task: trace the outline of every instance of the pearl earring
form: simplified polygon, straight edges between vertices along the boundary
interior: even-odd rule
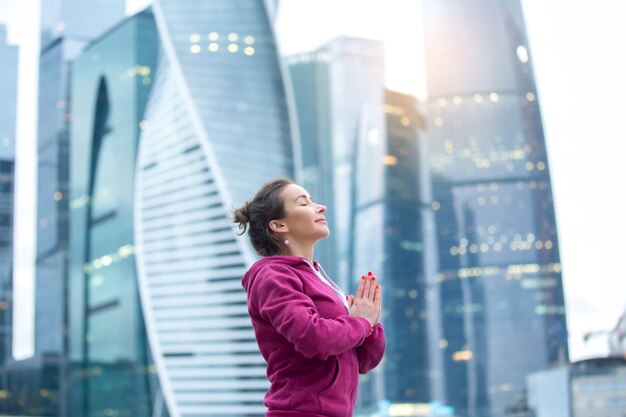
[[[290,243],[288,239],[285,239],[284,242],[285,245],[289,245],[289,243]]]

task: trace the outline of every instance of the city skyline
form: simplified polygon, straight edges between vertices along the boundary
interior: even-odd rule
[[[621,100],[626,94],[626,80],[621,76],[626,69],[626,55],[619,53],[626,30],[618,19],[626,12],[626,6],[608,0],[582,2],[523,0],[522,5],[529,39],[530,53],[533,58],[552,180],[561,249],[571,360],[608,354],[608,342],[602,334],[584,343],[583,338],[588,331],[605,331],[614,327],[625,306],[626,280],[612,271],[623,271],[619,261],[621,236],[626,235],[626,204],[614,190],[619,189],[624,169],[618,158],[626,152],[626,145],[619,142]],[[368,37],[383,37],[381,25],[367,25],[368,21],[384,19],[390,22],[385,45],[395,41],[393,51],[387,51],[386,65],[395,69],[393,76],[389,70],[388,87],[417,94],[425,92],[422,84],[402,82],[403,74],[397,67],[421,65],[411,59],[405,60],[407,37],[416,36],[417,28],[406,29],[406,23],[417,6],[406,1],[359,3],[359,12],[363,19],[346,19],[356,8],[354,2],[344,1],[339,6],[330,1],[310,2],[283,0],[277,22],[283,54],[310,48],[331,36],[348,33]],[[593,137],[594,148],[586,146],[588,137]],[[392,9],[401,5],[405,7],[394,13]],[[290,22],[284,20],[285,14],[290,14]],[[327,13],[315,12],[318,8],[324,9]],[[583,159],[588,165],[581,169]]]
[[[626,5],[617,5],[610,0],[579,2],[573,5],[565,0],[552,1],[548,4],[539,0],[521,0],[534,67],[551,172],[563,270],[571,359],[576,360],[608,353],[608,342],[600,336],[585,343],[582,337],[589,331],[610,330],[624,311],[626,300],[620,294],[626,293],[626,278],[612,277],[611,271],[619,270],[619,240],[612,234],[626,236],[626,219],[619,216],[626,211],[626,205],[613,190],[619,189],[619,176],[608,170],[619,165],[618,156],[626,152],[626,145],[617,141],[614,130],[619,133],[619,97],[626,97],[626,80],[621,76],[626,69],[626,55],[616,53],[621,50],[620,40],[626,37],[626,29],[617,18],[626,12]],[[419,27],[409,26],[416,21],[411,15],[421,12],[418,2],[402,0],[370,1],[345,0],[339,3],[328,0],[281,0],[276,25],[279,44],[283,56],[312,51],[334,37],[344,35],[383,40],[386,53],[386,87],[425,98],[425,80],[415,77],[414,72],[421,70],[423,48],[412,41],[423,37]],[[591,136],[596,127],[604,136],[592,135],[599,148],[588,149],[584,146],[586,137]],[[150,0],[127,0],[129,10],[141,7]],[[581,170],[575,161],[586,160],[594,170]],[[584,96],[596,103],[617,103],[600,107],[585,103]],[[577,238],[580,228],[594,247]],[[571,120],[584,122],[581,130],[573,126]],[[603,146],[617,150],[608,154],[602,151]],[[606,218],[589,214],[609,212]],[[603,163],[603,157],[616,163]],[[354,18],[355,10],[359,10],[359,19]],[[589,220],[581,225],[580,218]],[[599,43],[607,48],[595,48]],[[591,259],[603,260],[594,264]],[[572,93],[572,84],[578,87]],[[603,272],[599,276],[594,268]]]
[[[619,106],[587,107],[585,100],[574,100],[578,97],[591,96],[596,104],[604,104],[608,99],[603,94],[610,90],[612,96],[625,96],[626,88],[617,77],[624,68],[623,58],[599,55],[590,32],[574,32],[574,25],[585,13],[592,20],[601,18],[614,23],[596,27],[595,36],[604,35],[604,43],[614,42],[607,31],[620,28],[615,19],[620,13],[609,13],[600,5],[580,6],[573,11],[581,14],[560,16],[561,31],[553,31],[552,37],[546,29],[552,25],[547,21],[556,14],[560,2],[546,6],[527,0],[524,4],[529,30],[531,53],[534,57],[540,101],[542,106],[550,161],[552,169],[560,237],[562,242],[562,260],[571,336],[572,358],[588,356],[590,347],[582,344],[582,336],[586,331],[609,329],[615,324],[624,307],[623,295],[624,281],[614,275],[610,278],[610,271],[621,271],[615,264],[619,259],[618,240],[611,240],[611,234],[623,235],[624,224],[620,217],[624,207],[609,192],[619,187],[609,168],[620,165],[618,143],[600,142],[612,150],[606,154],[594,149],[583,148],[579,130],[597,141],[603,138],[615,140],[617,133],[609,129],[617,129],[615,123],[620,117],[610,115],[618,111]],[[580,55],[594,58],[595,71],[601,64],[606,77],[587,78],[582,68],[565,66],[576,62]],[[279,35],[296,29],[284,27],[285,13],[293,13],[293,3],[283,0],[279,17]],[[21,111],[17,138],[28,138],[27,116]],[[594,161],[594,171],[581,169],[567,159]],[[569,83],[546,71],[548,66],[569,74]],[[34,164],[26,160],[18,163],[19,173],[32,172]],[[597,123],[581,126],[569,126],[572,120],[583,121],[585,116]],[[28,250],[28,225],[19,238],[24,250]],[[591,351],[598,355],[607,350],[597,338]],[[282,53],[296,52],[297,47],[284,42]],[[613,221],[612,227],[602,222],[602,217],[592,214],[609,212],[604,217]],[[21,277],[28,277],[28,271],[17,269]],[[18,214],[24,217],[30,208],[24,207]],[[596,259],[596,263],[580,261],[585,258]],[[18,157],[28,151],[27,147],[18,151]],[[26,187],[21,187],[17,192],[23,195]],[[606,132],[597,139],[597,131]],[[571,98],[561,102],[559,96]],[[292,19],[302,25],[304,20]],[[19,72],[26,77],[29,71]],[[561,107],[561,111],[554,111],[555,107]],[[564,158],[566,152],[573,157]],[[27,269],[29,265],[16,265]],[[612,84],[604,85],[610,78]],[[29,99],[20,97],[22,103]],[[541,7],[553,7],[547,11]],[[605,13],[599,17],[599,9]],[[390,66],[396,64],[388,60]]]

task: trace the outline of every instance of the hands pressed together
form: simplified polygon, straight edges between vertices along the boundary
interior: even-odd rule
[[[381,286],[377,283],[376,278],[370,271],[367,275],[363,275],[357,289],[356,297],[352,295],[347,296],[348,304],[350,308],[351,315],[357,317],[362,317],[368,320],[372,327],[378,323],[381,309],[382,291]]]

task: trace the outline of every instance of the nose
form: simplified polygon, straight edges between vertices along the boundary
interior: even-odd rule
[[[325,213],[327,211],[327,207],[326,206],[322,204],[318,204],[317,212],[320,213]]]

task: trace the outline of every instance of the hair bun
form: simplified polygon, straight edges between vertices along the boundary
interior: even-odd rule
[[[247,200],[242,207],[233,210],[233,222],[237,224],[239,228],[242,232],[242,234],[245,233],[247,226],[250,220],[249,208],[250,204]]]

